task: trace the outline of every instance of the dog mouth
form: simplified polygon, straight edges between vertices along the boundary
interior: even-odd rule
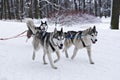
[[[94,44],[97,42],[92,42]]]
[[[62,46],[58,46],[60,50],[61,49],[64,48]]]
[[[63,44],[62,43],[59,47],[58,45],[59,49],[61,49],[63,48]]]
[[[97,41],[98,40],[93,41],[91,38],[91,40],[94,45]]]

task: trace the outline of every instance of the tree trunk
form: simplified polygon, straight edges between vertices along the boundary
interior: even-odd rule
[[[3,10],[2,14],[3,12],[2,17],[3,19],[7,19],[7,15],[6,6],[6,0],[3,0]]]
[[[97,2],[98,1],[94,0],[94,4],[95,10],[95,16],[97,16]]]
[[[11,8],[11,18],[14,19],[15,19],[15,11],[14,4],[13,0],[10,0]]]
[[[113,1],[112,5],[113,3],[112,8],[112,12],[111,25],[111,29],[119,29],[119,10],[120,6],[119,8],[120,2],[120,0],[113,0]]]
[[[83,0],[83,13],[85,13],[85,0]]]
[[[3,9],[3,0],[1,0],[0,5],[1,5],[0,10],[0,19],[2,19]]]
[[[80,2],[82,0],[79,0],[79,11],[81,11],[80,5],[81,7]]]
[[[8,15],[8,19],[11,19],[10,7],[9,0],[7,0],[6,3],[7,3],[7,7]]]
[[[99,5],[99,13],[100,19],[102,16],[102,11],[101,13],[102,4],[101,0],[98,1]]]
[[[19,4],[20,4],[19,0],[17,0],[15,1],[15,5],[16,9],[15,7],[16,14],[15,12],[16,16],[16,19],[19,20],[20,19],[20,15],[19,11],[20,9],[19,8]]]
[[[34,0],[30,0],[29,12],[29,16],[27,17],[32,18],[33,18],[33,11],[32,6],[33,8],[32,1]]]
[[[23,0],[20,0],[20,7],[19,5],[20,9],[20,16],[21,22],[24,16],[24,4]]]
[[[39,11],[38,4],[38,0],[34,0],[34,9],[35,11],[34,16],[37,20],[39,17]]]
[[[76,0],[74,0],[75,11],[77,11],[78,10],[77,5],[77,4]]]

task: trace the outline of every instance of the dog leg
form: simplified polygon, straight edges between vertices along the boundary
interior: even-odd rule
[[[57,57],[56,61],[55,59],[54,62],[54,63],[58,62],[60,59],[59,51],[56,51]]]
[[[44,51],[43,59],[43,63],[46,64],[47,64],[47,63],[45,59],[46,55],[46,52]]]
[[[71,58],[73,60],[77,53],[78,49],[79,48],[75,47],[74,50],[73,54]]]
[[[67,50],[72,46],[72,44],[71,40],[67,40],[67,38],[64,43],[64,50],[63,50],[65,53],[66,58],[70,58],[69,57]]]
[[[48,52],[47,54],[50,64],[53,69],[57,69],[58,68],[54,66],[53,63],[51,55],[52,54]]]
[[[63,50],[65,53],[66,58],[69,58],[67,50],[70,48],[71,44],[67,45],[69,44],[65,44],[64,50]]]
[[[35,51],[33,51],[32,61],[33,60],[35,60]]]
[[[65,51],[65,54],[66,58],[69,58],[68,54],[67,49],[63,50]]]
[[[66,58],[69,58],[68,53],[66,48],[64,48],[62,52],[66,52],[65,53]]]
[[[90,64],[94,64],[93,60],[92,62],[91,53],[91,46],[90,46],[86,48],[87,50],[88,55],[90,63]]]

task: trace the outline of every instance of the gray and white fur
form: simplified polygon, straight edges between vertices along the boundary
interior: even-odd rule
[[[93,64],[94,64],[94,63],[91,56],[91,47],[92,43],[95,44],[97,40],[97,33],[95,25],[93,28],[90,28],[82,31],[74,32],[70,31],[68,32],[72,34],[70,35],[74,34],[74,37],[72,38],[65,38],[64,46],[64,50],[62,51],[65,51],[65,54],[68,59],[68,54],[67,49],[72,45],[74,45],[75,46],[72,57],[70,58],[73,59],[74,59],[79,49],[86,48],[87,50],[88,55],[90,63]]]
[[[45,22],[40,21],[42,22],[41,23],[39,27],[37,27],[34,23],[32,19],[28,19],[26,23],[28,28],[27,33],[27,38],[26,42],[29,38],[32,38],[30,37],[34,35],[38,32],[45,31],[47,31],[48,27],[46,20]]]
[[[36,33],[36,34],[33,38],[33,46],[34,50],[33,53],[33,57],[32,57],[34,61],[35,57],[35,54],[37,50],[39,50],[40,45],[42,47],[44,52],[43,59],[44,64],[48,64],[47,63],[45,58],[47,54],[48,58],[48,59],[50,63],[52,68],[57,69],[57,68],[54,64],[54,63],[55,62],[59,61],[60,59],[60,55],[59,50],[63,48],[63,42],[64,38],[63,29],[60,30],[62,31],[57,31],[56,27],[54,31],[55,32],[40,32]],[[51,53],[52,53],[55,52],[57,56],[57,58],[58,59],[54,60],[54,62],[53,62],[51,55]]]

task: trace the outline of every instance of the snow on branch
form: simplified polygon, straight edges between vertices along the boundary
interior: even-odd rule
[[[61,5],[58,5],[47,0],[42,0],[40,2],[43,2],[43,1],[47,2],[48,4],[50,4],[50,5],[55,5],[52,7],[55,8],[56,10],[59,10],[59,8],[62,8],[63,9],[66,10],[66,8],[63,7]],[[58,7],[56,8],[56,7]],[[57,8],[58,8],[58,9]]]

